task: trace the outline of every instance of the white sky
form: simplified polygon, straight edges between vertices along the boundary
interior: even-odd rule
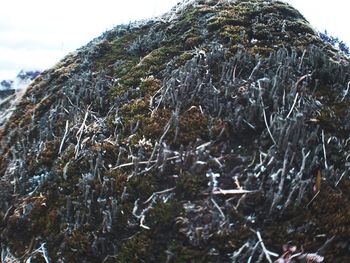
[[[0,21],[0,80],[13,78],[22,69],[37,69],[42,70],[53,65],[69,52],[73,51],[114,26],[118,24],[159,15],[167,11],[180,0],[58,0],[0,0],[0,8],[1,12]],[[332,35],[337,36],[350,45],[350,33],[346,26],[349,14],[349,5],[347,0],[286,0],[298,9],[315,28],[321,31],[325,29]]]

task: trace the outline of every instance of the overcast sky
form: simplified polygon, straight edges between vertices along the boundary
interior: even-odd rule
[[[180,0],[56,0],[0,0],[0,7],[1,12],[0,21],[0,80],[13,78],[21,69],[37,69],[42,70],[53,65],[65,55],[85,44],[105,31],[118,24],[159,15],[167,11]],[[348,1],[340,0],[286,0],[298,9],[314,27],[320,31],[327,29],[329,33],[339,38],[350,44],[350,32],[347,27],[349,6]]]

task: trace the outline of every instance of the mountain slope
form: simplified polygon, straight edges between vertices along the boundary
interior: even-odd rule
[[[282,246],[290,242],[310,252],[318,252],[328,262],[344,262],[349,256],[350,181],[348,177],[349,135],[349,61],[322,41],[298,11],[284,3],[276,1],[202,1],[185,1],[159,19],[118,26],[65,58],[53,68],[42,73],[27,90],[7,124],[1,131],[0,183],[1,239],[3,258],[30,258],[39,262],[49,258],[54,262],[244,262],[250,259],[253,263],[269,257],[263,245],[269,250],[282,255]]]

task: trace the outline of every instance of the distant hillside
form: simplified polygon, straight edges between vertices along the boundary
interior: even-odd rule
[[[66,57],[54,67],[41,73],[28,88],[0,133],[0,225],[3,262],[173,262],[284,262],[346,262],[350,257],[350,187],[349,174],[350,68],[348,58],[319,36],[299,12],[287,4],[279,1],[259,0],[196,0],[182,2],[160,18],[117,26]]]
[[[35,70],[33,71],[27,71],[21,70],[17,75],[15,79],[11,80],[4,80],[0,81],[0,92],[4,91],[5,90],[16,90],[21,89],[26,86],[38,76],[40,75],[40,71]]]
[[[11,115],[15,107],[16,101],[21,95],[28,86],[40,73],[39,71],[27,71],[21,70],[14,80],[2,80],[0,83],[0,129],[4,125]]]

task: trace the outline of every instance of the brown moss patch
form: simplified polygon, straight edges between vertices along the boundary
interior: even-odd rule
[[[205,141],[209,139],[208,121],[208,117],[200,111],[197,107],[194,107],[180,114],[178,120],[174,120],[172,126],[167,134],[165,138],[170,144],[181,145],[181,144],[185,145],[191,142],[195,142],[198,138]],[[164,131],[164,128],[172,117],[173,112],[169,109],[163,109],[155,111],[153,116],[145,121],[144,133],[147,138],[151,138],[155,139],[161,137]]]

